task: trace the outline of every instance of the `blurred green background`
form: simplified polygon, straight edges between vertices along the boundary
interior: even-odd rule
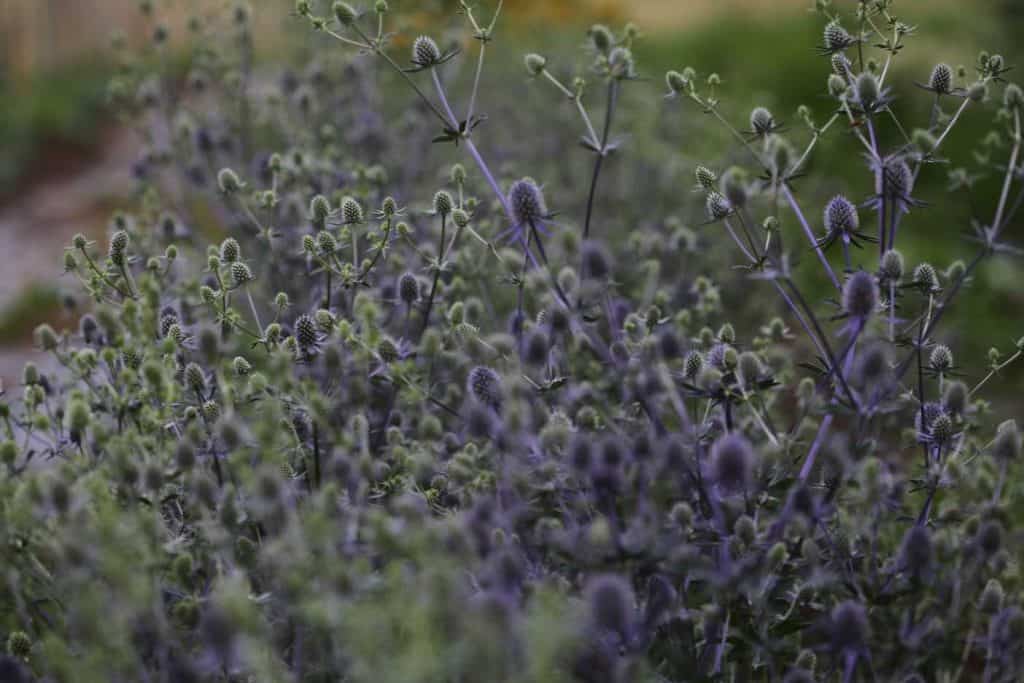
[[[112,68],[106,45],[115,27],[137,45],[148,38],[134,0],[4,0],[0,14],[0,161],[0,240],[9,258],[0,273],[0,378],[13,382],[27,354],[31,327],[43,320],[62,322],[61,288],[75,285],[59,278],[61,248],[75,231],[101,236],[110,209],[129,200],[132,188],[130,169],[138,141],[105,108],[104,86]],[[752,105],[768,105],[780,120],[791,123],[797,142],[805,140],[795,109],[806,103],[823,122],[830,105],[823,95],[827,64],[813,50],[821,41],[822,18],[811,11],[812,0],[507,0],[508,15],[500,27],[507,37],[492,54],[515,74],[523,52],[564,53],[581,44],[584,27],[592,21],[636,22],[645,36],[637,50],[640,69],[651,80],[636,85],[635,99],[647,106],[659,102],[664,70],[691,66],[704,76],[713,70],[721,75],[723,108],[741,128]],[[935,61],[972,66],[980,49],[1003,53],[1011,65],[1024,62],[1019,40],[1024,24],[1024,2],[1017,0],[898,0],[895,13],[919,29],[894,71],[900,118],[909,121],[927,121],[930,99],[913,91],[913,82],[926,80]],[[949,341],[969,350],[963,363],[980,371],[989,345],[1007,347],[1024,332],[1018,312],[1024,309],[1024,273],[1017,263],[996,259],[982,269],[960,307]],[[944,191],[946,168],[932,167],[922,177],[919,193],[933,204],[911,216],[900,237],[910,263],[926,258],[941,269],[973,250],[961,240],[969,225],[963,201],[952,201]],[[858,149],[849,136],[832,136],[815,156],[808,191],[824,194],[848,188],[852,195],[867,196],[872,189]],[[305,30],[290,18],[291,0],[254,0],[264,58],[269,61],[294,36],[300,43]],[[705,162],[720,167],[739,156],[726,135],[708,121],[699,134],[669,142],[685,163]],[[969,111],[943,150],[954,164],[972,166],[973,146],[993,122],[992,109]],[[446,0],[392,0],[396,12],[423,16],[446,10]],[[225,4],[219,0],[154,0],[183,16]],[[992,206],[999,187],[995,173],[978,185],[974,199],[978,206]],[[699,124],[700,112],[684,105],[678,115]],[[837,9],[849,13],[856,0],[833,0]],[[1006,233],[1018,243],[1022,227],[1017,220]],[[658,144],[655,135],[637,135],[637,145]],[[1019,385],[1020,373],[1003,380],[1005,391]],[[650,118],[637,117],[645,125],[665,125]],[[495,3],[483,0],[484,12]]]

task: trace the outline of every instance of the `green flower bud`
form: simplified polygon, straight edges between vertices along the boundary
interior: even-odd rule
[[[676,94],[681,93],[688,88],[690,81],[681,73],[675,70],[671,70],[666,73],[665,82],[671,93]]]
[[[11,656],[21,660],[27,660],[31,652],[33,644],[29,635],[23,631],[12,631],[8,637],[6,645],[7,651]]]
[[[221,192],[226,195],[236,194],[242,190],[245,186],[236,173],[231,168],[223,168],[218,173],[217,178],[218,186]]]
[[[534,76],[540,76],[546,68],[547,60],[541,55],[534,53],[525,55],[524,62],[528,72]]]
[[[361,206],[353,197],[346,197],[342,200],[341,207],[342,216],[344,225],[352,225],[362,223],[364,219],[364,214]]]
[[[452,222],[459,228],[465,228],[469,223],[471,219],[470,215],[462,209],[457,208],[452,211]]]
[[[1004,91],[1004,106],[1008,109],[1012,111],[1020,110],[1024,103],[1024,91],[1016,84],[1012,83],[1007,85]]]
[[[239,243],[233,238],[229,237],[222,242],[220,248],[220,259],[225,263],[232,263],[237,262],[241,258],[240,247]]]
[[[22,381],[24,385],[34,385],[39,383],[40,377],[38,369],[35,363],[30,361],[25,363],[22,373]]]
[[[607,53],[616,43],[613,32],[608,27],[600,24],[595,24],[589,29],[588,34],[595,49],[603,53]]]
[[[244,357],[238,356],[233,359],[232,364],[233,370],[237,376],[246,376],[251,372],[252,366]]]
[[[333,3],[332,12],[339,23],[344,26],[350,26],[357,20],[358,14],[354,8],[348,3],[341,0],[337,0]]]
[[[38,326],[34,332],[34,338],[38,347],[45,351],[52,351],[58,348],[59,342],[58,336],[50,325],[44,323]]]
[[[68,403],[67,414],[67,425],[70,432],[74,435],[80,435],[84,433],[88,427],[92,418],[91,411],[88,404],[83,399],[73,399]]]
[[[979,610],[985,614],[993,614],[997,612],[1001,609],[1004,598],[1004,593],[1003,588],[999,581],[995,579],[990,579],[986,584],[981,594],[978,602]]]
[[[16,459],[19,451],[16,442],[12,440],[7,440],[0,442],[0,462],[1,462],[8,466],[12,466]]]
[[[442,190],[437,192],[434,196],[433,203],[433,212],[444,217],[448,216],[452,211],[454,207],[454,201],[450,193]]]

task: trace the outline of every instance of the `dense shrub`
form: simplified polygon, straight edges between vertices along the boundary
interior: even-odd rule
[[[0,679],[75,681],[510,681],[859,680],[1014,681],[1024,675],[1019,507],[1021,435],[1006,406],[983,399],[1024,347],[992,349],[987,365],[957,359],[941,322],[953,304],[970,305],[970,279],[992,259],[1016,252],[1002,240],[1021,203],[1021,89],[1004,81],[1008,67],[998,55],[982,54],[975,68],[936,66],[914,94],[935,102],[930,122],[903,122],[887,80],[914,30],[894,17],[891,0],[867,0],[840,18],[824,1],[820,69],[827,116],[802,108],[792,123],[758,107],[740,131],[718,109],[728,85],[688,68],[665,75],[666,98],[643,82],[632,52],[637,29],[590,28],[579,75],[536,53],[524,58],[534,103],[509,103],[480,70],[495,49],[497,18],[461,4],[469,35],[452,42],[390,33],[394,18],[382,0],[365,10],[298,0],[293,17],[317,41],[315,62],[268,78],[255,68],[248,7],[194,22],[187,83],[153,68],[170,37],[156,19],[148,56],[123,53],[111,100],[144,137],[137,210],[113,217],[106,245],[76,236],[63,265],[92,303],[76,331],[36,330],[50,363],[26,366],[21,386],[2,402],[0,630],[7,644]],[[897,239],[928,206],[914,191],[921,174],[944,173],[943,144],[968,108],[991,111],[993,125],[976,165],[1005,179],[997,206],[970,206],[972,226],[930,215],[927,229],[949,233],[973,227],[973,254],[948,266],[904,262]],[[659,164],[629,159],[627,101],[731,130],[738,166],[699,165],[685,187],[658,182]],[[798,192],[820,138],[848,135],[860,145],[871,193],[818,197]],[[543,175],[573,154],[590,165],[583,181]],[[550,115],[513,130],[498,117],[510,108]],[[803,292],[792,270],[820,269],[822,289]],[[459,64],[468,65],[458,103],[445,85]],[[582,150],[564,135],[566,117],[576,117]],[[902,131],[903,144],[882,148],[882,129]],[[950,183],[969,187],[975,172],[952,171]],[[515,152],[489,166],[492,148]],[[460,155],[461,163],[441,169],[444,154]],[[624,164],[646,173],[606,175]]]

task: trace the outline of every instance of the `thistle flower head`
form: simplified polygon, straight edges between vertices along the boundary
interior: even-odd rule
[[[1018,85],[1014,83],[1010,83],[1005,87],[1003,101],[1006,108],[1012,111],[1019,111],[1024,105],[1024,90]]]
[[[881,87],[877,77],[872,73],[867,70],[858,75],[854,85],[854,89],[857,97],[857,101],[862,108],[866,111],[872,111],[879,102],[881,97]]]
[[[706,359],[707,363],[718,370],[724,371],[728,369],[726,365],[726,358],[728,351],[732,348],[726,343],[717,343],[708,351]]]
[[[947,94],[952,91],[953,77],[953,72],[950,66],[943,63],[938,63],[933,69],[929,78],[928,87],[937,94]]]
[[[851,68],[851,61],[846,55],[840,52],[832,54],[830,61],[831,67],[834,74],[843,78],[844,80],[849,75]]]
[[[832,21],[825,27],[823,36],[824,42],[822,50],[828,54],[832,54],[846,50],[856,42],[854,38],[844,29],[838,21]]]
[[[759,357],[755,353],[747,351],[740,354],[738,358],[736,369],[736,374],[741,386],[748,391],[752,390],[756,388],[764,373],[764,368]]]
[[[981,593],[978,602],[978,607],[983,614],[993,614],[999,611],[1002,607],[1005,596],[1004,590],[1000,582],[996,579],[989,579]]]
[[[254,279],[253,274],[249,266],[242,262],[238,261],[231,264],[231,274],[233,283],[237,288],[245,285]]]
[[[990,557],[999,551],[1002,546],[1004,530],[999,521],[995,520],[989,520],[981,525],[976,534],[975,541],[984,555]]]
[[[539,366],[547,362],[549,351],[549,340],[546,334],[540,330],[534,330],[529,336],[525,345],[524,358],[529,365]]]
[[[830,623],[833,647],[840,651],[855,651],[863,648],[870,634],[870,629],[866,611],[863,605],[858,602],[849,600],[840,603],[834,607],[830,615]]]
[[[32,648],[32,640],[30,636],[23,631],[13,631],[9,634],[6,645],[7,651],[11,656],[20,659],[27,659],[31,652]]]
[[[450,173],[450,178],[452,183],[458,186],[465,184],[467,177],[466,167],[459,163],[455,163],[451,168]]]
[[[914,269],[913,276],[913,285],[924,293],[929,294],[934,293],[939,291],[941,287],[937,273],[934,267],[928,263],[921,263]]]
[[[847,93],[849,89],[846,79],[836,74],[831,74],[827,80],[827,89],[829,94],[834,98],[839,99],[844,97]]]
[[[309,211],[309,218],[315,227],[322,229],[333,212],[329,199],[323,195],[318,194],[314,196],[310,202]]]
[[[850,276],[844,284],[842,295],[843,311],[853,318],[864,320],[871,316],[877,307],[879,299],[879,291],[874,276],[864,271],[857,271]]]
[[[610,276],[612,271],[612,266],[611,257],[604,245],[593,240],[587,240],[582,247],[582,264],[583,272],[586,277],[596,280],[603,280]]]
[[[119,230],[114,232],[110,240],[109,251],[111,255],[118,254],[122,254],[127,249],[129,242],[129,236],[127,232],[123,230]]]
[[[39,348],[45,351],[54,351],[59,345],[59,339],[55,331],[49,324],[43,323],[35,328],[33,336],[36,344]]]
[[[730,433],[721,437],[713,444],[711,452],[711,460],[714,479],[725,492],[734,493],[749,490],[753,483],[755,454],[752,446],[746,438],[736,433]]]
[[[338,249],[337,241],[333,234],[325,230],[318,232],[315,238],[315,247],[318,253],[323,256],[328,256],[334,254]],[[307,249],[307,251],[312,251],[312,249]]]
[[[685,91],[690,83],[686,77],[681,73],[674,70],[669,70],[665,76],[665,82],[671,95],[677,95]]]
[[[220,248],[220,258],[225,263],[234,263],[240,260],[241,256],[240,245],[234,238],[229,237],[222,242]]]
[[[627,639],[633,627],[635,608],[635,599],[631,586],[618,575],[604,575],[596,577],[589,582],[585,590],[590,610],[591,621],[597,629],[617,634],[624,643]]]
[[[523,227],[538,223],[548,216],[544,197],[541,190],[532,179],[524,178],[512,184],[508,193],[508,202],[512,212],[513,218],[518,226]]]
[[[969,403],[969,391],[965,383],[961,381],[952,381],[947,383],[943,394],[942,401],[943,409],[952,416],[961,416],[967,411]]]
[[[476,401],[484,405],[495,407],[500,404],[502,396],[501,379],[493,369],[485,366],[476,366],[470,372],[467,379],[467,388],[469,392]]]
[[[931,536],[926,526],[915,524],[908,529],[903,538],[900,553],[900,560],[903,570],[915,575],[918,575],[928,568],[931,563],[933,554]]]
[[[708,193],[705,203],[705,210],[707,215],[710,220],[721,220],[731,215],[733,208],[730,204],[727,198],[718,192],[713,191]]]
[[[883,256],[881,261],[879,274],[881,278],[887,282],[897,283],[901,280],[904,270],[904,260],[902,255],[899,251],[893,250],[887,250]]]
[[[947,372],[953,368],[953,353],[949,347],[941,344],[934,346],[929,357],[929,366],[934,372],[943,373]]]
[[[607,54],[614,46],[616,42],[613,32],[607,26],[600,24],[594,24],[588,31],[588,35],[594,48],[599,52]]]
[[[437,43],[430,36],[421,35],[415,39],[412,49],[412,61],[415,66],[422,68],[430,68],[439,64],[442,59],[442,53]]]
[[[420,288],[418,279],[411,273],[407,272],[399,277],[398,286],[399,297],[408,307],[420,300]]]
[[[631,50],[625,47],[617,46],[612,49],[608,55],[608,62],[609,70],[613,78],[624,80],[632,79],[636,77],[636,72],[634,56]]]
[[[778,135],[769,138],[766,151],[771,170],[775,177],[784,177],[789,171],[794,159],[794,150],[790,142],[786,139]]]
[[[361,224],[364,219],[364,213],[362,207],[357,200],[351,197],[346,197],[342,200],[341,207],[342,218],[345,225],[350,225]]]
[[[231,195],[240,192],[245,186],[235,171],[229,168],[223,168],[218,172],[217,179],[218,186],[221,192],[226,195]]]
[[[717,177],[713,170],[701,165],[698,165],[695,170],[695,175],[698,189],[709,191],[714,189],[717,183]]]
[[[454,207],[454,201],[452,195],[446,191],[442,190],[435,193],[433,200],[433,213],[446,217],[451,214]]]
[[[728,168],[722,175],[720,182],[720,188],[721,192],[726,198],[731,206],[736,207],[741,207],[745,206],[749,198],[749,187],[747,171],[741,167],[736,166]]]
[[[1019,459],[1022,451],[1022,436],[1015,420],[1010,420],[1001,424],[997,430],[997,434],[990,447],[990,453],[998,462],[1012,462]]]
[[[837,234],[851,234],[856,233],[859,227],[859,216],[855,205],[842,195],[837,195],[827,204],[824,213],[824,222],[826,233],[830,235]]]
[[[546,70],[547,61],[543,56],[535,53],[530,53],[525,56],[524,63],[528,72],[533,76],[539,76]]]
[[[933,419],[929,428],[928,436],[933,443],[940,444],[947,444],[954,435],[954,424],[951,416],[943,409]]]
[[[686,356],[684,360],[684,376],[692,382],[699,374],[703,368],[704,364],[704,357],[697,351],[690,351]]]
[[[668,361],[679,357],[682,353],[682,349],[678,336],[670,330],[665,330],[658,335],[658,349],[661,356]]]
[[[853,375],[859,387],[878,387],[887,381],[891,369],[889,356],[886,347],[881,344],[876,343],[868,346],[857,356],[857,361]]]
[[[453,224],[459,228],[465,228],[471,222],[471,217],[468,212],[460,208],[457,208],[453,210],[451,215]]]
[[[763,107],[757,107],[750,113],[750,121],[751,131],[756,135],[760,137],[764,137],[772,133],[775,128],[775,121],[773,116],[767,108]]]
[[[332,12],[339,23],[343,26],[349,26],[353,24],[358,17],[358,13],[350,4],[341,0],[336,0],[332,6]]]
[[[252,367],[250,364],[247,359],[241,356],[238,356],[233,359],[232,364],[233,369],[236,375],[241,376],[246,376],[251,373]]]
[[[899,200],[906,200],[912,194],[914,181],[913,174],[907,161],[901,157],[895,157],[886,161],[883,167],[883,193],[888,197]]]
[[[931,437],[932,433],[932,427],[939,418],[946,415],[944,408],[939,402],[926,402],[919,410],[915,410],[914,416],[915,422],[915,429],[920,436],[926,439]]]
[[[317,324],[313,317],[303,314],[297,318],[294,324],[294,336],[300,348],[304,350],[308,350],[316,347],[319,341],[319,336],[317,328]]]
[[[184,370],[184,377],[185,383],[192,391],[201,395],[205,394],[206,390],[206,377],[201,367],[195,363],[189,363]]]

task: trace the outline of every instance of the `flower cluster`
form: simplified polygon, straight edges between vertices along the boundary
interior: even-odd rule
[[[689,67],[667,73],[668,101],[644,89],[634,51],[638,28],[591,27],[578,77],[557,57],[528,54],[523,76],[563,100],[557,131],[579,132],[587,176],[576,187],[552,169],[549,137],[498,167],[488,162],[485,69],[499,19],[460,1],[473,87],[457,100],[451,68],[461,52],[428,36],[404,36],[408,58],[398,59],[391,7],[297,1],[291,20],[324,40],[312,64],[286,67],[273,84],[254,71],[252,11],[238,4],[224,21],[197,19],[186,88],[174,89],[152,60],[123,53],[110,97],[147,136],[137,165],[140,206],[111,219],[108,250],[79,235],[65,251],[65,276],[80,283],[78,329],[39,326],[35,339],[46,360],[25,365],[21,385],[0,396],[0,681],[461,681],[573,683],[757,680],[1015,681],[1024,677],[1020,430],[996,391],[1004,370],[1024,355],[1024,339],[978,363],[957,354],[944,319],[991,260],[1016,252],[1002,238],[1020,208],[1022,91],[1002,80],[1008,69],[999,55],[982,54],[975,76],[940,63],[926,80],[935,114],[912,139],[886,150],[901,113],[888,85],[912,28],[896,19],[892,0],[859,3],[856,16],[840,17],[823,1],[822,87],[833,107],[822,124],[801,107],[807,131],[790,130],[765,107],[754,108],[741,132],[721,108],[722,80]],[[994,110],[994,133],[1008,143],[997,163],[1001,192],[992,207],[971,201],[978,252],[946,268],[904,261],[897,239],[927,207],[914,193],[966,109]],[[614,134],[630,123],[629,100],[676,117],[691,104],[725,127],[737,146],[721,153],[737,166],[697,165],[695,201],[675,184],[612,188],[607,176],[630,161]],[[865,156],[865,183],[827,195],[796,193],[820,139],[843,136]],[[440,174],[430,141],[461,158]],[[397,117],[379,110],[382,93],[408,107]],[[650,206],[675,206],[674,215],[652,218]]]

